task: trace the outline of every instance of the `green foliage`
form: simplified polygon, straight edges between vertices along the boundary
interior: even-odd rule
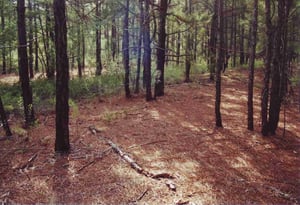
[[[264,66],[264,61],[262,60],[255,60],[255,63],[254,68],[258,68],[256,69],[261,68]]]
[[[79,113],[79,109],[76,103],[76,102],[71,99],[69,99],[69,104],[71,112],[71,116],[75,118],[78,117]]]
[[[299,85],[300,83],[300,75],[297,75],[293,76],[290,78],[291,84],[293,87]]]
[[[21,92],[18,84],[11,85],[5,84],[0,84],[0,93],[5,109],[10,112],[16,112],[21,113],[20,109],[22,109],[22,103]]]
[[[206,61],[203,62],[203,61],[199,62],[198,62],[192,65],[191,71],[191,75],[198,76],[201,74],[203,74],[207,72],[207,68],[208,66]]]
[[[172,65],[170,65],[165,68],[165,82],[168,83],[175,83],[182,82],[184,73],[184,68],[183,70],[182,66]]]

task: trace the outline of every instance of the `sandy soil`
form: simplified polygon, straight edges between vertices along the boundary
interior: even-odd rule
[[[276,136],[264,137],[260,136],[260,100],[261,78],[256,78],[255,87],[255,131],[251,132],[247,130],[247,71],[230,71],[223,77],[222,106],[223,130],[214,127],[214,84],[207,83],[207,76],[202,76],[198,83],[166,85],[166,95],[152,102],[145,102],[143,96],[136,96],[127,101],[123,96],[98,99],[81,100],[71,112],[70,129],[71,153],[67,156],[54,155],[55,115],[53,111],[38,114],[38,125],[27,131],[22,129],[22,120],[11,116],[10,121],[15,136],[10,140],[0,141],[0,201],[27,204],[37,203],[116,204],[300,204],[299,154],[300,150],[300,114],[292,99],[290,105],[286,107],[286,131],[283,137],[283,119]],[[162,179],[154,179],[137,172],[123,159],[112,150],[106,140],[111,140],[140,165],[144,170],[153,174],[162,174]],[[90,125],[101,131],[95,135],[89,130]],[[176,186],[176,190],[170,188],[170,184]]]

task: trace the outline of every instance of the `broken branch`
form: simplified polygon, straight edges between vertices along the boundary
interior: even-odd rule
[[[163,178],[172,179],[174,179],[174,177],[168,173],[154,174],[144,169],[133,159],[126,153],[120,149],[118,145],[117,145],[107,138],[102,136],[97,136],[103,140],[105,140],[107,143],[114,151],[116,153],[123,159],[128,163],[129,163],[132,168],[138,173],[150,178],[157,180],[159,180]],[[167,185],[170,190],[175,191],[176,191],[176,185],[170,180],[164,183]],[[100,132],[99,130],[92,126],[89,127],[89,128],[93,135],[94,134],[96,137],[96,134]]]

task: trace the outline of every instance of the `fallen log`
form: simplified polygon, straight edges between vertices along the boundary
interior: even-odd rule
[[[106,142],[113,150],[116,153],[123,159],[137,172],[145,176],[156,180],[165,179],[172,179],[176,178],[171,175],[172,174],[166,173],[154,174],[144,169],[131,157],[125,152],[116,144],[110,140],[106,137],[102,136],[97,136],[97,132],[98,133],[102,132],[100,131],[93,126],[90,126],[89,129],[92,133],[93,134],[102,140],[106,141]],[[175,191],[176,191],[176,186],[173,181],[169,180],[166,182],[165,183],[170,190]]]

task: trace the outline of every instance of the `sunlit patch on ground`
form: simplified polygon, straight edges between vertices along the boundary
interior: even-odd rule
[[[67,158],[54,156],[55,118],[53,113],[46,117],[38,114],[39,124],[28,131],[15,128],[22,127],[22,120],[14,117],[10,119],[15,136],[12,140],[1,141],[0,174],[0,201],[6,198],[9,202],[27,204],[37,203],[116,204],[175,204],[181,202],[190,202],[190,204],[300,204],[297,200],[300,187],[298,166],[300,134],[299,113],[294,106],[287,106],[285,125],[282,114],[277,136],[264,137],[260,136],[260,110],[259,89],[254,89],[255,95],[255,128],[253,132],[247,130],[247,88],[243,79],[247,79],[247,71],[227,71],[228,75],[224,76],[221,109],[224,128],[216,128],[214,121],[214,84],[202,85],[198,83],[173,85],[166,88],[166,95],[153,102],[145,102],[144,97],[138,96],[128,100],[121,96],[112,97],[99,104],[98,98],[78,102],[78,115],[71,118],[70,123],[71,152]],[[154,174],[167,173],[175,178],[170,180],[176,185],[176,191],[170,190],[166,183],[168,179],[156,180],[138,173],[125,161],[115,153],[101,136],[111,140],[146,170]],[[35,153],[37,157],[27,169],[20,169]],[[99,131],[95,137],[90,131],[89,126],[95,126]],[[286,128],[285,137],[282,136],[284,124]]]

